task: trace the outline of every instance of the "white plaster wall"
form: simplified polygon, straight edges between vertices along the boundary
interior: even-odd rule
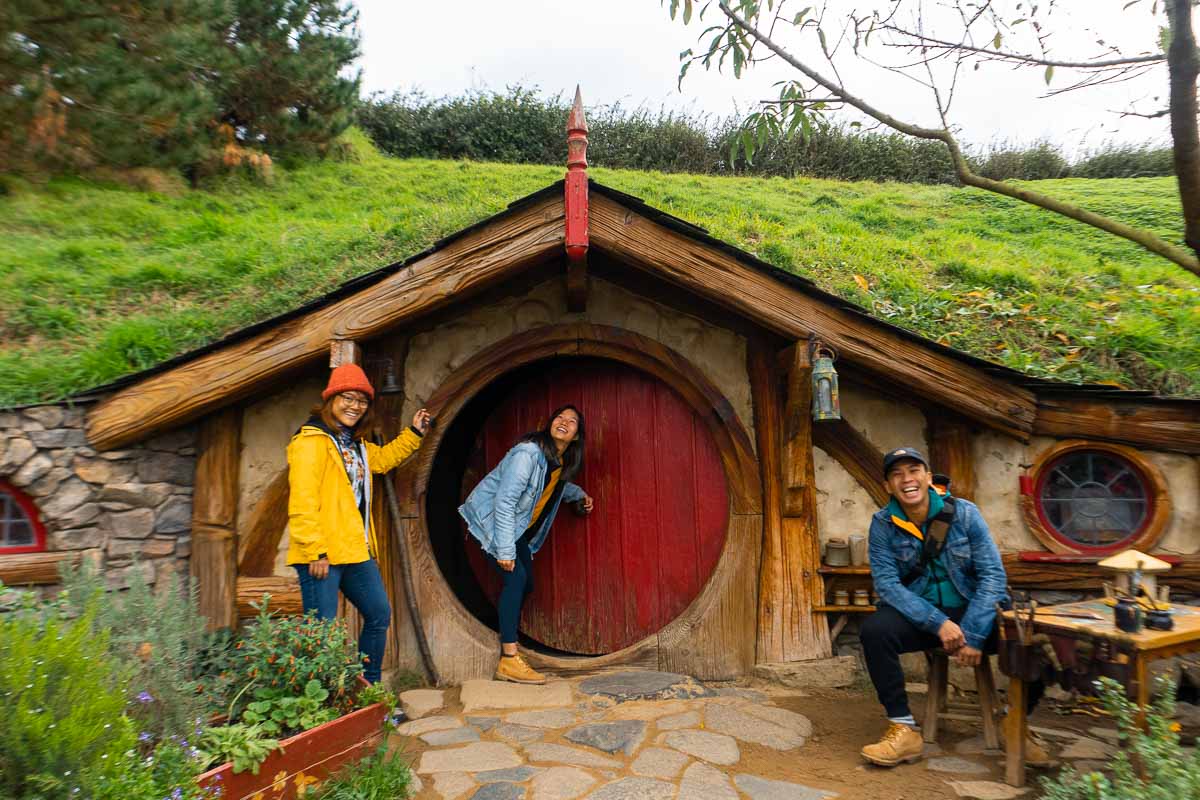
[[[978,481],[976,500],[1000,549],[1004,551],[1045,550],[1043,546],[1026,527],[1022,514],[1018,478],[1044,452],[1060,440],[1036,436],[1028,445],[998,433],[980,432],[973,437],[972,446]],[[1141,450],[1141,454],[1162,471],[1172,504],[1172,516],[1164,535],[1154,550],[1180,554],[1200,553],[1200,459],[1180,454]]]
[[[730,402],[753,443],[752,406],[746,366],[746,343],[744,337],[629,292],[612,283],[592,277],[586,312],[567,313],[564,282],[556,279],[541,284],[522,297],[506,299],[466,313],[448,323],[413,337],[405,369],[406,397],[403,416],[408,419],[458,367],[483,349],[513,334],[549,324],[587,322],[622,328],[645,336],[678,351],[703,373]]]
[[[845,539],[854,534],[868,535],[871,516],[878,510],[872,498],[839,463],[819,448],[813,448],[817,500],[817,510],[819,533],[822,546],[833,536]]]
[[[857,387],[839,386],[839,392],[843,417],[869,440],[881,453],[903,446],[914,446],[928,454],[925,417],[922,411],[917,407],[904,404]]]

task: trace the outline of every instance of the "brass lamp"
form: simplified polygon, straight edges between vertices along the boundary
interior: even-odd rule
[[[812,417],[814,421],[833,420],[841,420],[838,384],[838,375],[833,365],[836,357],[834,350],[815,338],[810,344],[812,367]]]

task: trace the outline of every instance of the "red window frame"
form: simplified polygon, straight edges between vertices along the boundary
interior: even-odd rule
[[[0,493],[9,496],[25,514],[30,521],[34,536],[34,542],[28,545],[12,546],[6,546],[0,545],[0,555],[11,555],[40,552],[46,550],[46,530],[41,518],[40,511],[31,497],[7,481],[0,479]]]
[[[1065,440],[1057,443],[1039,455],[1020,480],[1021,501],[1026,524],[1031,533],[1052,553],[1070,556],[1098,558],[1130,548],[1149,553],[1163,535],[1171,516],[1171,504],[1167,484],[1159,469],[1142,454],[1132,448],[1112,443],[1087,440]],[[1137,528],[1119,542],[1097,547],[1075,541],[1058,531],[1051,523],[1041,502],[1042,489],[1052,470],[1067,457],[1082,451],[1092,451],[1125,463],[1141,485],[1146,497],[1146,515]]]

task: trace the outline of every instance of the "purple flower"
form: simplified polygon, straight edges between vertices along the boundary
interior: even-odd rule
[[[171,800],[182,800],[183,793],[181,787],[175,787],[171,793]]]
[[[139,742],[145,743],[151,741],[154,735],[149,732],[144,731],[138,734],[138,738]]]
[[[135,699],[139,702],[145,704],[150,703],[154,701],[154,697],[147,691],[143,691],[137,695]]]

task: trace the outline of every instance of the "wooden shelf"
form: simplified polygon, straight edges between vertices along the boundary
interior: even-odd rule
[[[865,565],[861,566],[835,566],[821,565],[818,570],[819,574],[842,575],[862,575],[867,576],[871,574],[870,567]]]
[[[848,605],[844,606],[836,605],[822,605],[814,607],[814,611],[829,613],[870,613],[876,610],[876,606],[860,606]]]

